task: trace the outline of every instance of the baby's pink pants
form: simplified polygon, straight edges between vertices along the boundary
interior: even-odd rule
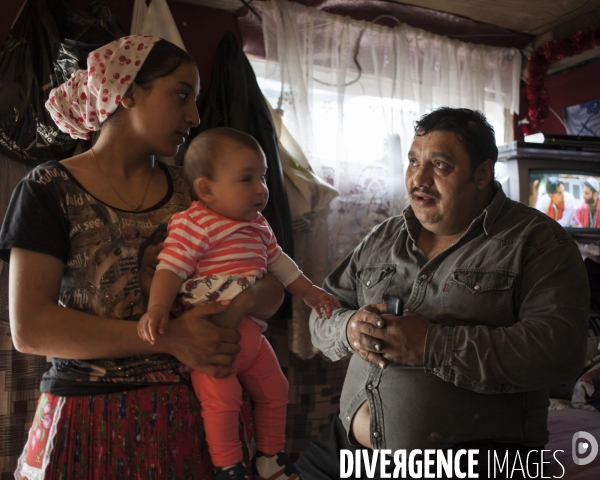
[[[258,324],[247,315],[239,326],[241,350],[234,363],[236,373],[224,378],[219,379],[194,370],[191,375],[193,387],[202,404],[202,414],[208,447],[214,466],[221,467],[235,464],[242,460],[241,443],[239,437],[239,413],[242,402],[242,386],[249,392],[254,402],[255,437],[258,451],[273,455],[285,448],[285,439],[286,407],[288,402],[288,383],[280,368],[273,349],[261,332]]]

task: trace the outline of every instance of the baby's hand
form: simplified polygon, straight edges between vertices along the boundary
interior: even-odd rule
[[[157,305],[149,308],[147,312],[143,315],[138,324],[138,334],[143,340],[152,344],[156,341],[157,332],[163,334],[169,321],[169,308],[162,305]]]
[[[338,308],[342,308],[337,300],[330,294],[313,284],[305,293],[303,299],[304,303],[313,309],[321,319],[323,313],[328,320],[330,318],[333,310],[332,305]]]

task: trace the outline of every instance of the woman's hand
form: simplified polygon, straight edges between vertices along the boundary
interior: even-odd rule
[[[232,366],[236,355],[240,350],[239,342],[240,336],[237,329],[217,326],[208,318],[214,315],[226,312],[231,302],[227,300],[198,306],[187,311],[176,319],[170,321],[165,330],[165,334],[157,336],[156,343],[157,347],[172,355],[185,365],[199,371],[217,377],[224,377],[234,372]]]

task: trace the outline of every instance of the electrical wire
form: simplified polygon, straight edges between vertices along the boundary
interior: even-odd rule
[[[587,6],[592,0],[587,0],[585,3],[567,12],[562,14],[557,18],[533,28],[509,33],[492,33],[470,34],[447,34],[446,36],[454,38],[493,37],[511,37],[523,34],[533,34],[534,31],[549,25],[555,24],[563,18]],[[258,13],[249,5],[253,0],[247,2],[244,0],[238,0],[255,15],[262,25],[262,19]],[[398,19],[391,15],[381,15],[371,22],[374,23],[380,18],[385,17],[394,19],[396,22],[400,23]],[[382,0],[387,3],[398,4],[394,0]],[[420,7],[417,5],[411,5],[413,6]]]
[[[361,40],[366,28],[365,26],[361,31],[357,39],[353,60],[357,68],[358,72],[357,77],[349,82],[344,84],[344,86],[349,86],[359,81],[362,75],[362,68],[358,60],[358,56],[360,52]],[[401,25],[399,19],[391,15],[383,14],[377,17],[369,22],[375,24],[377,21],[383,18],[389,18],[395,21],[397,25]],[[333,84],[319,80],[313,76],[313,80],[318,83],[327,86],[333,87],[338,84]]]
[[[353,56],[353,60],[358,70],[358,74],[356,78],[345,84],[345,86],[351,85],[359,81],[362,75],[362,68],[358,60],[358,56],[360,51],[360,46],[362,37],[365,31],[366,27],[361,30],[356,43],[355,52]],[[262,25],[262,17],[249,5],[253,0],[247,2],[244,0],[239,0],[242,4],[250,10],[258,19],[260,24]],[[375,18],[371,23],[375,23],[379,20],[383,18],[389,18],[395,21],[398,26],[401,22],[395,17],[391,15],[383,14]],[[333,84],[319,80],[313,76],[313,80],[318,83],[327,86],[336,86],[336,84]],[[281,108],[279,104],[278,109]],[[281,102],[281,96],[280,98],[280,104]]]
[[[549,25],[554,24],[566,16],[571,14],[587,6],[592,0],[587,0],[585,3],[567,12],[562,14],[557,18],[533,28],[509,33],[492,33],[470,34],[447,34],[448,37],[457,38],[490,37],[511,37],[522,34],[533,34],[534,31]],[[250,6],[253,0],[248,1],[242,0],[238,0],[256,16],[260,24],[262,24],[262,19],[255,9]],[[381,15],[370,22],[375,23],[377,20],[385,17],[393,19],[399,24],[399,19],[391,15]],[[383,0],[387,3],[397,4],[397,2],[390,0]],[[418,7],[418,5],[412,5]]]
[[[585,3],[567,12],[562,14],[557,18],[533,28],[509,33],[499,33],[465,34],[447,34],[448,37],[457,38],[488,37],[511,37],[522,34],[533,34],[533,32],[549,25],[555,24],[565,17],[587,6],[593,0],[587,0]],[[385,17],[392,18],[398,21],[397,18],[390,15],[381,15],[380,17]],[[383,0],[387,3],[395,4],[396,2],[392,0]],[[377,19],[376,19],[371,22],[375,23]],[[244,4],[244,0],[239,0]],[[418,5],[412,5],[418,7]],[[257,16],[256,12],[254,12]]]
[[[531,29],[508,33],[488,34],[447,34],[448,37],[457,38],[488,37],[510,37],[522,34],[530,34],[532,32],[548,25],[554,24],[566,16],[571,14],[587,6],[593,0],[586,0],[585,3],[567,12],[562,14],[556,19],[538,26]],[[362,68],[358,60],[358,56],[360,51],[361,40],[366,28],[365,26],[361,31],[357,39],[353,61],[359,73],[356,78],[345,84],[346,87],[359,81],[362,75]],[[401,22],[397,17],[387,14],[383,14],[370,21],[373,25],[379,20],[383,18],[388,18],[394,20],[398,26]],[[244,0],[238,0],[245,6],[256,16],[262,25],[262,17],[249,5],[253,0],[247,2]],[[334,87],[336,84],[326,82],[313,77],[313,81],[326,86]],[[396,3],[389,0],[383,0],[389,3]],[[564,124],[558,115],[554,112],[557,117]]]
[[[558,113],[551,107],[549,107],[549,109],[556,117],[565,129],[567,131],[568,131],[568,127],[564,121]]]
[[[239,0],[242,4],[252,12],[256,17],[261,25],[262,25],[262,18],[255,9],[250,6],[250,3],[254,0],[249,0],[251,1],[247,2],[244,0]]]

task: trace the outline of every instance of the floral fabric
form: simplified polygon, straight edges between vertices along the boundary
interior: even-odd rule
[[[106,395],[61,398],[42,393],[27,445],[15,474],[16,479],[38,480],[47,479],[59,480],[76,479],[100,480],[111,479],[192,479],[209,480],[213,478],[213,469],[206,445],[200,405],[192,390],[186,384],[152,387]],[[242,442],[244,459],[247,463],[255,450],[250,440],[255,432],[248,401],[241,406],[240,438]]]
[[[71,138],[89,139],[88,131],[98,131],[101,125],[118,107],[123,96],[133,81],[152,48],[161,38],[149,35],[131,35],[116,40],[93,51],[87,57],[88,69],[75,72],[68,81],[53,89],[45,105],[55,123],[62,132],[70,134]]]
[[[234,275],[223,274],[217,275],[212,274],[201,277],[192,277],[182,284],[180,291],[181,299],[184,309],[189,309],[197,305],[234,298],[244,290],[255,283],[256,277],[252,276]]]

